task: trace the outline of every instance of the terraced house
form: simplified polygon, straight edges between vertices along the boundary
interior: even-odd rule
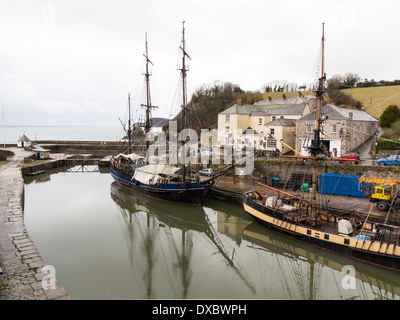
[[[253,105],[243,105],[241,98],[236,104],[218,114],[218,144],[226,146],[230,146],[236,149],[242,149],[247,146],[253,147],[259,151],[274,151],[277,147],[284,155],[294,149],[304,155],[309,155],[307,147],[312,143],[314,129],[316,128],[316,110],[317,100],[315,96],[303,96],[299,94],[297,97],[287,98],[283,95],[281,99],[271,99],[260,101]],[[361,110],[342,108],[332,105],[324,105],[322,109],[322,117],[326,119],[321,125],[324,143],[332,155],[340,156],[346,153],[356,151],[359,146],[377,133],[378,127],[378,120]],[[250,135],[251,129],[254,134]]]
[[[234,105],[222,112],[218,116],[218,144],[226,146],[231,146],[237,149],[241,149],[247,146],[253,147],[257,150],[264,151],[275,151],[276,147],[284,154],[291,151],[295,146],[295,121],[313,111],[316,104],[316,98],[312,96],[303,97],[300,93],[297,97],[291,98],[287,98],[283,94],[282,99],[270,99],[258,102],[254,105],[243,105],[241,99]],[[253,135],[249,134],[252,129]]]

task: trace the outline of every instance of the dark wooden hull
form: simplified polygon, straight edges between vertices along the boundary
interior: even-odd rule
[[[389,245],[382,243],[375,243],[375,242],[350,238],[328,233],[302,225],[284,220],[283,214],[278,211],[263,205],[250,198],[246,192],[243,196],[243,202],[244,210],[259,223],[273,230],[291,238],[314,246],[372,264],[390,269],[400,271],[400,248],[396,245]]]
[[[207,194],[213,185],[215,181],[188,183],[184,184],[178,183],[163,184],[156,186],[147,185],[133,179],[116,168],[112,166],[110,168],[110,172],[115,181],[121,185],[133,191],[159,200],[192,205],[201,205],[205,199]]]

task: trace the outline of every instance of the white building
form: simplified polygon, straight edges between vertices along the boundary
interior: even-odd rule
[[[24,134],[18,139],[17,144],[17,146],[23,148],[31,146],[32,143],[30,139]]]

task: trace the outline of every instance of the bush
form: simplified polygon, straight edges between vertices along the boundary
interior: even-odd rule
[[[378,139],[377,141],[379,150],[400,150],[400,145],[399,140],[394,140],[392,141],[384,139]]]
[[[384,111],[381,116],[379,120],[379,125],[383,128],[387,128],[391,127],[393,123],[400,119],[400,110],[398,106],[396,105],[389,105]]]

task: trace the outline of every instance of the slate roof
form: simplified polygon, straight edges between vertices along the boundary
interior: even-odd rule
[[[236,104],[228,108],[219,114],[250,114],[252,110],[257,110],[259,109],[251,105],[242,105]]]
[[[311,99],[316,99],[316,97],[312,95],[307,95],[305,96],[299,96],[283,98],[284,97],[277,99],[265,100],[257,101],[254,105],[262,106],[271,105],[292,104],[295,104],[308,102]]]
[[[353,115],[353,121],[364,121],[377,122],[378,120],[367,113],[363,111],[359,110],[344,108],[340,108],[334,105],[326,105],[321,107],[321,118],[328,116],[328,120],[350,120],[349,114],[352,113]],[[298,121],[309,121],[316,120],[317,116],[317,111],[314,111],[297,120]]]
[[[278,118],[280,119],[276,119],[264,125],[267,126],[295,126],[295,124],[294,120],[290,119],[284,119]]]
[[[306,103],[303,103],[299,104],[283,105],[274,107],[270,107],[265,111],[270,115],[302,115],[306,106]]]
[[[245,114],[253,116],[281,115],[299,115],[303,114],[306,103],[301,103],[299,104],[287,104],[276,106],[262,106],[246,105],[242,105],[236,104],[228,108],[219,114]]]

